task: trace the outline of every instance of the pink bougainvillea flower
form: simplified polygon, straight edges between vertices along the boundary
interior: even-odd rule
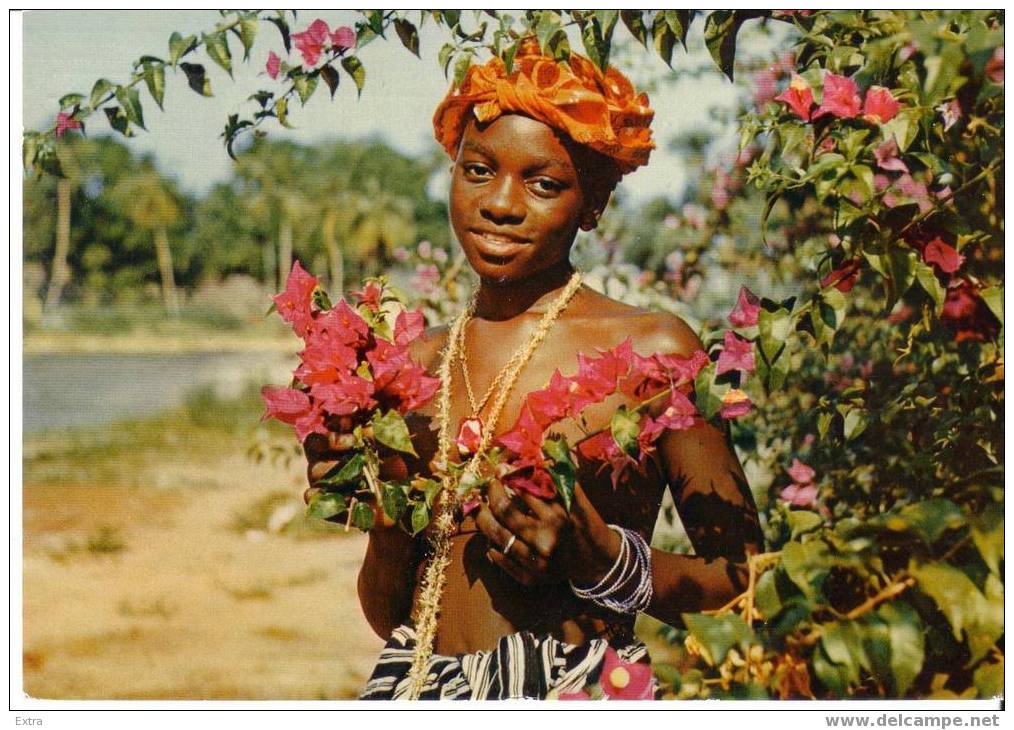
[[[296,419],[293,425],[298,439],[302,442],[312,433],[316,433],[326,435],[328,431],[323,419],[323,413],[320,408],[314,407],[308,412]]]
[[[740,370],[746,373],[752,372],[755,366],[752,342],[741,338],[731,331],[727,331],[724,338],[723,349],[718,358],[716,370],[716,376],[732,370]]]
[[[779,495],[779,498],[791,505],[807,508],[815,507],[818,494],[818,488],[812,484],[804,485],[793,483],[782,490]]]
[[[749,327],[757,324],[760,310],[760,299],[755,295],[745,286],[741,286],[738,298],[736,305],[728,316],[728,321],[735,327]]]
[[[276,80],[280,72],[281,59],[272,51],[270,51],[267,59],[266,68],[267,73],[272,80]]]
[[[897,157],[899,150],[896,139],[892,136],[885,142],[877,146],[874,150],[874,155],[878,167],[884,170],[909,173],[909,170],[905,163]]]
[[[423,314],[420,310],[410,311],[405,310],[400,312],[396,318],[394,329],[394,335],[395,343],[399,345],[407,345],[416,340],[423,332],[425,328],[425,319]]]
[[[272,297],[277,309],[283,320],[291,324],[296,334],[302,337],[307,334],[312,322],[312,294],[318,283],[317,278],[306,272],[298,261],[295,261],[287,279],[285,291]]]
[[[330,40],[330,29],[325,21],[317,19],[303,32],[291,34],[291,40],[302,55],[304,68],[308,70],[313,68],[317,63],[324,48],[324,44]]]
[[[831,73],[826,73],[824,81],[822,102],[811,118],[815,119],[830,114],[838,118],[846,119],[855,117],[860,113],[861,103],[857,86],[853,79]]]
[[[674,390],[671,394],[668,406],[654,421],[668,430],[679,431],[688,429],[692,427],[698,414],[696,407],[685,394],[678,390]]]
[[[288,424],[293,424],[297,418],[306,414],[311,408],[310,398],[305,392],[295,389],[282,386],[263,386],[260,392],[266,406],[266,412],[262,419],[274,418]]]
[[[612,700],[654,700],[654,692],[651,667],[645,663],[623,661],[612,647],[608,647],[606,653],[599,681],[602,691]]]
[[[600,432],[589,438],[579,442],[577,449],[580,456],[589,461],[601,462],[602,466],[599,471],[607,467],[611,467],[611,478],[613,489],[617,487],[627,468],[637,464],[631,457],[621,450],[610,432],[606,430]]]
[[[570,380],[562,376],[557,369],[551,377],[550,382],[547,388],[529,393],[526,399],[527,406],[536,422],[544,429],[553,423],[569,415],[569,392]]]
[[[376,375],[376,369],[374,369],[375,386],[382,397],[394,400],[394,406],[402,414],[415,410],[426,404],[433,396],[440,385],[440,379],[429,376],[423,367],[408,358],[407,349],[398,347],[399,352],[381,368],[385,374],[382,379]],[[368,360],[371,353],[367,353]]]
[[[833,286],[840,291],[844,293],[850,292],[859,276],[862,264],[861,259],[857,258],[846,262],[823,278],[820,283],[823,288]]]
[[[591,696],[583,690],[578,690],[580,691],[562,693],[558,695],[558,699],[562,701],[576,701],[591,700]]]
[[[360,304],[365,306],[374,312],[379,311],[381,303],[382,289],[377,283],[371,281],[361,290],[349,292]]]
[[[695,380],[700,370],[710,362],[708,355],[702,350],[695,350],[689,357],[677,354],[660,354],[656,356],[656,360],[664,369],[668,376],[670,386],[679,386]]]
[[[525,492],[544,499],[553,499],[556,495],[556,488],[551,476],[544,468],[529,464],[506,474],[502,479],[503,484],[512,490]]]
[[[944,123],[944,131],[949,131],[959,120],[962,116],[961,106],[956,99],[952,99],[935,107],[936,111],[940,112],[942,118]]]
[[[890,90],[881,86],[871,86],[867,92],[863,108],[863,118],[869,122],[879,124],[887,123],[896,116],[900,108],[900,104],[895,98]]]
[[[794,458],[792,464],[787,470],[788,475],[796,482],[800,484],[809,484],[814,480],[816,473],[813,469],[798,459]]]
[[[513,428],[499,437],[498,443],[517,455],[524,463],[539,464],[543,462],[542,450],[543,442],[543,431],[527,406],[523,407],[516,423]]]
[[[376,402],[372,397],[374,393],[374,384],[370,381],[351,373],[346,373],[336,382],[315,384],[311,386],[311,393],[315,401],[319,403],[326,412],[333,415],[350,415],[358,411],[369,410],[375,406]]]
[[[785,103],[794,114],[805,121],[810,121],[812,117],[811,110],[814,104],[814,100],[811,87],[803,77],[794,74],[786,91],[779,95],[774,100]]]
[[[1004,84],[1004,46],[1000,46],[994,50],[994,52],[984,69],[986,77],[995,84],[1000,85]]]
[[[943,273],[951,274],[957,271],[965,261],[964,257],[955,249],[938,237],[927,243],[922,253],[924,262],[935,265]]]
[[[348,347],[359,348],[366,344],[369,338],[369,326],[361,316],[344,300],[340,300],[337,305],[313,318],[306,335],[308,341],[318,339],[340,342]]]
[[[81,122],[70,115],[63,112],[58,112],[56,119],[56,125],[55,132],[57,139],[61,138],[65,131],[69,130],[80,129],[82,128]]]
[[[481,443],[482,435],[482,423],[477,417],[462,419],[456,443],[460,456],[466,456],[475,453]]]
[[[760,107],[769,102],[775,100],[777,92],[777,73],[770,68],[765,68],[756,72],[753,77],[753,99],[756,106]]]
[[[627,377],[623,379],[619,386],[620,390],[629,397],[640,400],[649,398],[670,386],[670,379],[668,371],[655,356],[644,357],[634,352],[632,356],[632,364],[631,369]]]
[[[356,352],[339,340],[332,333],[324,331],[320,336],[310,337],[306,348],[300,352],[301,364],[294,372],[295,377],[306,384],[333,382],[343,373],[354,369],[358,363]]]
[[[955,341],[960,342],[967,340],[983,341],[995,338],[999,331],[999,321],[982,299],[977,285],[965,277],[956,277],[949,283],[940,318],[942,323],[955,332]]]
[[[331,43],[335,50],[342,51],[356,47],[356,34],[354,30],[347,26],[342,26],[335,29],[331,36]]]
[[[410,280],[410,286],[422,295],[430,295],[434,294],[438,291],[441,278],[439,270],[435,264],[423,264],[421,263],[417,265],[415,272]]]
[[[729,420],[738,418],[744,415],[750,411],[752,407],[752,402],[748,396],[741,390],[737,389],[730,389],[722,398],[722,404],[719,413],[721,418]]]

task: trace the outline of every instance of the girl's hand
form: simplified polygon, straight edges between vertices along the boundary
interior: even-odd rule
[[[576,489],[570,514],[559,501],[550,501],[522,492],[511,496],[500,483],[491,482],[487,502],[482,505],[476,517],[477,525],[491,545],[486,557],[524,585],[561,582],[569,580],[581,585],[591,585],[599,581],[611,567],[619,552],[620,538],[606,525],[578,485]],[[516,538],[505,551],[512,535]]]

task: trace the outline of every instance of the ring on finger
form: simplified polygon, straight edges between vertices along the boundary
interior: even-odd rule
[[[517,539],[516,535],[512,533],[507,541],[501,551],[504,556],[508,555],[511,549],[515,543]]]

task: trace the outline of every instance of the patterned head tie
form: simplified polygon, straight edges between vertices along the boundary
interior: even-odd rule
[[[611,67],[604,73],[586,57],[571,53],[568,62],[559,62],[541,53],[537,41],[530,37],[521,41],[509,75],[501,58],[495,57],[485,64],[470,66],[459,87],[451,89],[436,110],[433,120],[435,137],[452,158],[457,157],[458,147],[470,118],[482,123],[490,122],[505,114],[516,113],[542,122],[578,143],[614,161],[620,174],[625,174],[647,163],[650,152],[655,146],[651,136],[650,124],[654,114],[645,93],[636,93],[631,83],[620,71]]]

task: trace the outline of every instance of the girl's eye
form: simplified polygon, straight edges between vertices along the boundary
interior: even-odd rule
[[[532,181],[532,185],[537,192],[544,194],[554,194],[563,190],[565,186],[561,183],[555,180],[548,178],[538,178]]]
[[[467,163],[462,166],[467,175],[482,177],[490,174],[490,169],[484,165],[476,163]]]

